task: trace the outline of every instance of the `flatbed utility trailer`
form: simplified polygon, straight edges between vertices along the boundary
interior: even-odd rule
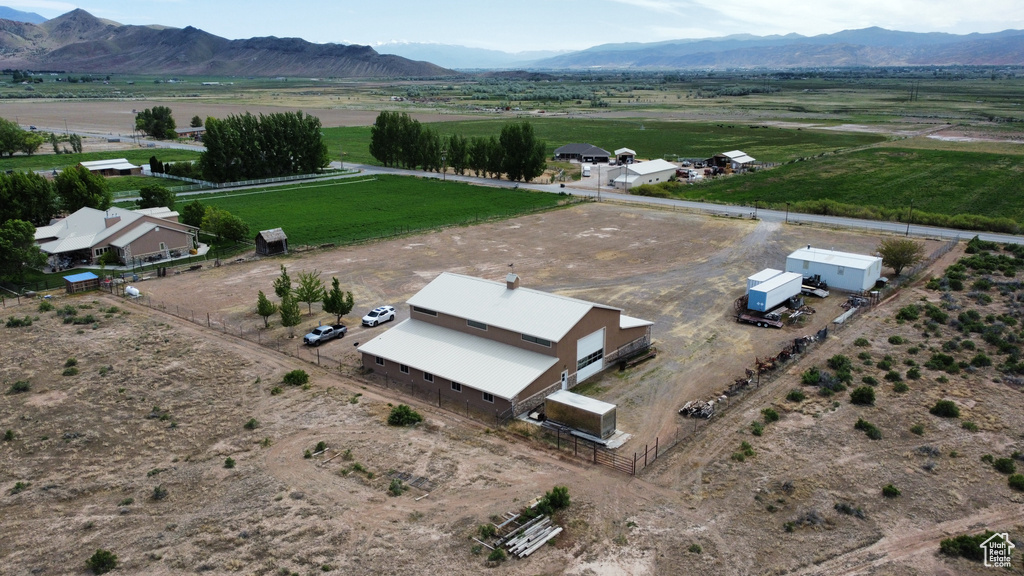
[[[781,317],[778,313],[771,312],[761,315],[749,310],[747,313],[739,313],[736,317],[737,322],[752,324],[757,326],[766,328],[770,327],[779,329],[783,328],[783,323]]]
[[[821,298],[827,298],[830,293],[826,290],[806,285],[801,285],[801,294],[805,295],[814,296]]]

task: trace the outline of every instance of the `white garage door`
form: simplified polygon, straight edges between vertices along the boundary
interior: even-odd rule
[[[577,374],[576,383],[580,383],[588,377],[600,371],[603,367],[605,331],[603,328],[577,341]]]

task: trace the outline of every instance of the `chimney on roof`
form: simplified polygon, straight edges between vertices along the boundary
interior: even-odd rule
[[[509,273],[506,277],[506,285],[508,290],[514,290],[519,287],[520,279],[517,275],[513,273]]]

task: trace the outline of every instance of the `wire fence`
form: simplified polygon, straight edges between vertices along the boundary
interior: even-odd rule
[[[168,188],[169,191],[175,194],[190,192],[252,186],[257,186],[298,181],[322,179],[328,177],[357,172],[352,170],[344,170],[330,173],[308,174],[221,183],[215,183],[202,180],[161,173],[151,173],[153,177],[184,182],[188,182],[188,184]],[[114,192],[114,199],[122,199],[136,197],[141,193],[139,189]]]

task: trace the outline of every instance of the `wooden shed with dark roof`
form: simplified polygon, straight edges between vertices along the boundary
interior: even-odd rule
[[[262,231],[255,237],[256,251],[257,255],[267,256],[288,253],[288,240],[286,235],[281,228],[272,229]]]

